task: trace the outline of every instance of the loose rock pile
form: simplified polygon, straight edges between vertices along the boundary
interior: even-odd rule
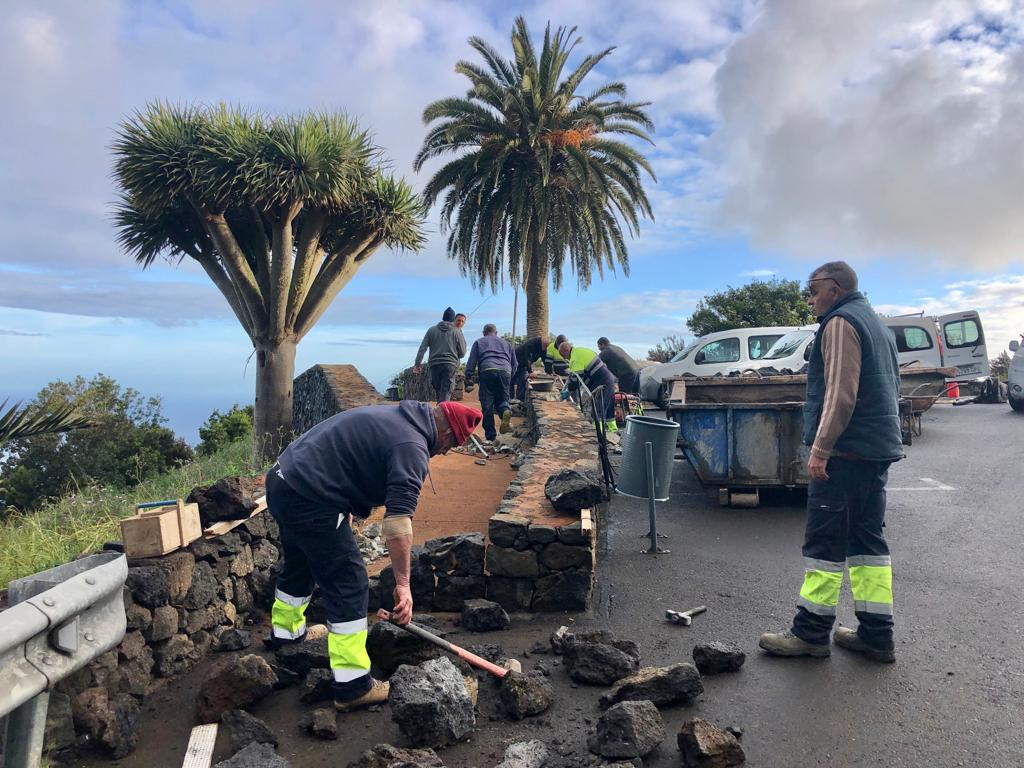
[[[452,662],[445,657],[425,662],[417,666],[401,665],[391,678],[389,700],[392,718],[408,741],[418,747],[436,747],[454,744],[468,736],[472,731],[476,722],[473,702],[462,675]]]

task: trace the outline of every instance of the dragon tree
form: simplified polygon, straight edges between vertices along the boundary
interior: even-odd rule
[[[271,460],[291,438],[294,365],[297,343],[309,332],[360,267],[381,247],[418,250],[423,242],[423,207],[407,183],[382,171],[382,158],[370,135],[342,113],[311,113],[271,117],[234,107],[175,106],[158,102],[122,121],[113,144],[115,179],[122,192],[114,215],[120,244],[145,269],[159,256],[178,262],[187,257],[196,260],[219,290],[252,343],[256,356],[254,426],[257,456]]]

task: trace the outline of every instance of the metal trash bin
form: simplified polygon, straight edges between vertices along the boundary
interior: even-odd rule
[[[617,492],[636,498],[648,499],[647,472],[645,464],[645,443],[652,442],[654,469],[655,501],[667,501],[669,497],[676,444],[679,433],[679,424],[673,421],[646,416],[626,416],[625,434],[622,440],[623,453],[617,483]]]

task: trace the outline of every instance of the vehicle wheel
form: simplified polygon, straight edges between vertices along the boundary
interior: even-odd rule
[[[1009,403],[1012,409],[1017,412],[1024,412],[1024,398],[1018,399],[1019,398],[1008,397]]]

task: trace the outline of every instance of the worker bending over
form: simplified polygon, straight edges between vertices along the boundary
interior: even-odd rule
[[[567,375],[569,369],[567,362],[558,351],[561,345],[567,341],[567,337],[563,334],[560,334],[546,347],[543,362],[545,372],[549,374],[553,373],[562,376]]]
[[[809,303],[820,325],[809,354],[803,440],[811,448],[807,466],[809,477],[806,530],[803,548],[806,569],[791,630],[761,635],[760,646],[773,655],[829,657],[831,642],[880,662],[894,662],[892,569],[889,549],[883,533],[886,499],[885,488],[891,463],[902,457],[902,433],[898,414],[899,372],[894,337],[859,291],[857,274],[844,262],[830,262],[813,271],[808,282]],[[845,570],[848,571],[859,629],[833,628]]]
[[[511,432],[510,387],[512,377],[517,373],[517,360],[515,351],[511,344],[497,335],[495,324],[486,324],[483,329],[483,335],[473,343],[465,371],[465,390],[471,391],[473,384],[479,382],[480,389],[479,394],[485,438],[492,442],[496,437],[494,421],[495,412],[500,413],[501,423],[500,430],[502,434]]]
[[[354,408],[324,420],[291,443],[265,477],[268,508],[279,526],[283,560],[272,609],[272,647],[303,640],[306,633],[305,613],[315,584],[320,588],[328,618],[328,647],[336,708],[345,711],[386,702],[389,684],[372,679],[365,643],[367,635],[368,574],[351,528],[352,515],[365,520],[376,506],[385,505],[383,529],[395,577],[393,618],[402,625],[409,622],[413,609],[410,581],[412,522],[430,456],[442,454],[465,441],[481,420],[479,411],[454,402],[444,402],[435,407],[423,402],[406,400],[398,404]]]
[[[641,368],[634,358],[627,353],[619,346],[611,344],[607,337],[602,337],[596,340],[600,358],[608,367],[617,380],[620,392],[631,394],[639,394]]]
[[[517,367],[512,381],[514,388],[514,397],[521,401],[525,401],[528,385],[528,378],[535,361],[544,359],[548,345],[548,338],[545,334],[526,340],[515,348]]]
[[[599,409],[603,409],[605,427],[608,432],[618,432],[618,427],[615,418],[615,409],[614,396],[616,381],[610,370],[593,350],[582,347],[575,347],[567,341],[560,345],[559,354],[568,361],[570,376],[568,390],[578,389],[578,381],[572,374],[579,375],[588,389],[592,391],[599,386],[603,386],[603,392],[597,397]]]

